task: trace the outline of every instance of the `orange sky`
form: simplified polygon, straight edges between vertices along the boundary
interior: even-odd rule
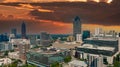
[[[54,2],[52,1],[61,2],[65,1],[76,2],[74,1],[86,2],[88,0],[3,0],[3,2]],[[109,3],[113,1],[111,0],[105,0],[105,2]],[[100,2],[100,0],[92,0],[90,1]],[[102,1],[103,1],[104,0],[102,0]]]
[[[0,8],[3,10],[0,10],[0,14],[1,13],[3,17],[0,18],[3,19],[8,19],[8,20],[10,19],[9,15],[13,15],[12,20],[18,19],[27,20],[36,21],[32,23],[36,23],[36,26],[33,26],[37,28],[36,29],[40,29],[41,27],[41,22],[42,24],[42,28],[44,28],[44,27],[46,28],[41,31],[47,31],[51,33],[72,33],[72,23],[66,23],[59,21],[48,20],[40,19],[42,20],[38,19],[35,19],[35,17],[29,15],[28,13],[33,10],[36,9],[40,12],[50,13],[54,12],[54,10],[46,9],[40,6],[34,7],[36,6],[32,6],[29,4],[20,4],[19,3],[20,7],[8,6],[4,6],[0,5]],[[97,28],[104,28],[102,29],[106,31],[113,30],[117,30],[115,31],[120,32],[120,27],[118,26],[106,26],[94,24],[83,24],[82,27],[83,30],[92,30],[90,31],[94,32],[94,29]],[[33,27],[29,27],[29,33],[30,32],[31,32],[30,28],[31,28]],[[6,0],[6,2],[12,1],[10,0]],[[68,0],[71,1],[76,1],[74,0]],[[19,1],[17,0],[12,0],[15,1]],[[39,30],[35,30],[37,31]]]

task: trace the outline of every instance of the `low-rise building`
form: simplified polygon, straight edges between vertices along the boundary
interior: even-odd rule
[[[76,52],[75,56],[80,59],[86,59],[88,63],[88,66],[91,67],[103,67],[107,64],[113,64],[113,60],[115,55],[116,55],[117,52],[118,54],[118,47],[117,49],[118,43],[117,39],[113,40],[115,39],[110,39],[106,38],[108,39],[105,38],[93,39],[90,38],[86,40],[82,45],[83,46],[76,47]]]
[[[4,58],[0,59],[0,66],[5,65],[11,64],[12,62],[12,60],[8,58]]]
[[[18,51],[16,52],[10,52],[8,53],[8,57],[14,59],[19,59],[19,52]]]
[[[68,63],[69,65],[69,67],[87,67],[87,63],[83,61],[78,60],[74,60]]]
[[[44,49],[31,50],[28,52],[27,53],[27,62],[33,64],[37,65],[35,66],[46,67],[50,67],[51,64],[55,62],[60,62],[58,63],[64,62],[64,59],[65,57],[70,55],[69,50],[63,49],[49,48],[45,49],[47,48],[42,48]]]

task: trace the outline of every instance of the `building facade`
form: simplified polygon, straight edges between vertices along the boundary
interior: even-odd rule
[[[76,16],[73,21],[73,35],[75,38],[76,41],[76,36],[77,34],[81,34],[81,21],[79,17],[77,16]]]
[[[21,32],[22,38],[26,38],[26,24],[23,22],[21,25]]]

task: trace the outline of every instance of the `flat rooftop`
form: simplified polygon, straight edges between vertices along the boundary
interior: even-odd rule
[[[103,50],[110,51],[114,51],[116,49],[114,47],[110,47],[100,46],[89,44],[85,44],[81,46],[78,46],[78,48],[85,48],[92,49]]]
[[[74,49],[76,47],[81,45],[81,43],[79,44],[72,42],[66,42],[62,43],[54,43],[52,46],[56,48],[61,48],[70,49]]]
[[[119,39],[117,38],[113,38],[101,37],[91,37],[93,38],[88,38],[85,40],[97,40],[110,41],[117,41]]]
[[[34,49],[30,50],[30,52],[34,52],[47,55],[51,54],[55,54],[68,50],[66,49],[62,49],[50,48],[42,49],[38,48],[40,49]]]
[[[86,63],[83,61],[78,60],[74,60],[68,63],[70,64],[80,66],[87,67],[87,63]]]

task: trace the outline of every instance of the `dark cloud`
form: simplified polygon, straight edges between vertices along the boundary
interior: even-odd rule
[[[88,24],[93,24],[108,25],[120,25],[119,21],[120,22],[119,16],[120,18],[120,7],[117,6],[117,5],[102,3],[97,3],[99,4],[93,3],[47,3],[45,4],[41,4],[42,7],[46,9],[49,9],[54,11],[54,13],[49,13],[39,12],[38,10],[34,10],[30,12],[30,15],[35,17],[37,19],[44,19],[57,21],[66,22],[64,23],[68,22],[72,22],[72,19],[76,16],[80,16],[82,20],[83,23]]]
[[[120,6],[119,8],[120,3],[119,0],[114,0],[112,4],[100,3],[92,3],[94,2],[84,3],[77,2],[71,3],[73,2],[69,3],[68,2],[54,3],[56,2],[52,3],[30,3],[32,6],[37,7],[35,6],[39,7],[37,6],[43,7],[39,9],[53,10],[52,11],[54,12],[46,12],[37,10],[40,8],[35,9],[33,8],[34,9],[27,14],[31,16],[29,17],[35,17],[33,18],[38,19],[36,20],[27,20],[27,17],[26,20],[23,21],[25,21],[27,25],[27,29],[28,33],[39,33],[41,31],[45,31],[43,30],[50,32],[55,33],[53,32],[57,33],[56,32],[58,33],[63,32],[70,29],[66,28],[67,27],[59,27],[58,25],[54,25],[53,22],[42,22],[38,20],[41,20],[45,20],[58,21],[59,24],[59,22],[68,23],[72,23],[74,17],[76,16],[80,16],[82,23],[86,24],[90,24],[107,25],[113,25],[111,26],[118,25],[116,26],[120,25]],[[5,20],[1,19],[0,20],[0,27],[1,32],[6,32],[10,31],[11,27],[16,28],[19,30],[20,33],[20,26],[23,20],[19,19],[19,20],[14,17],[13,15],[9,15]],[[20,4],[18,3],[9,3],[3,4],[2,2],[2,5],[17,7],[22,7],[18,5]],[[3,14],[0,14],[0,18],[3,17]],[[12,17],[11,19],[9,18],[8,20],[8,17]],[[67,30],[64,30],[65,29]]]

